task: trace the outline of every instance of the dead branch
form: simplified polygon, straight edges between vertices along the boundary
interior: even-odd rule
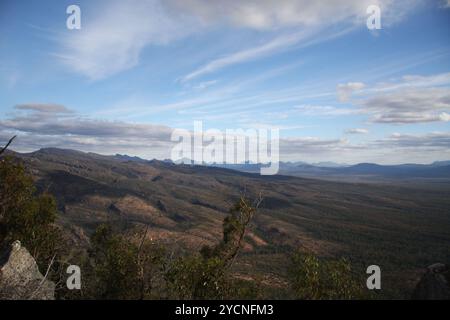
[[[140,299],[142,300],[144,299],[145,283],[145,273],[142,259],[141,258],[141,252],[148,233],[149,226],[147,223],[147,225],[139,246],[137,256],[137,260],[139,271],[139,276],[141,284],[140,285]]]
[[[16,137],[16,135],[14,135],[8,142],[5,147],[3,147],[0,151],[0,155],[4,153],[9,146]]]
[[[54,262],[54,260],[56,256],[56,253],[52,258],[49,264],[45,274],[43,278],[39,284],[39,285],[36,289],[29,297],[30,300],[33,299],[34,295],[40,290],[43,284],[46,280],[48,276],[50,270]]]

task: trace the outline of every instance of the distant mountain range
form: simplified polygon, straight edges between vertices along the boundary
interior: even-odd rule
[[[430,164],[410,164],[388,165],[381,165],[373,163],[361,163],[353,165],[331,162],[319,162],[310,164],[306,162],[298,161],[296,162],[280,162],[279,167],[279,175],[285,175],[324,178],[341,178],[345,180],[349,178],[367,178],[371,179],[376,178],[440,178],[450,178],[450,161],[437,161]],[[259,173],[261,168],[266,165],[253,163],[231,164],[208,164],[204,163],[200,165],[224,168],[234,170],[251,173]],[[165,163],[185,164],[192,165],[195,163],[190,159],[185,158],[178,161],[164,160]],[[147,161],[137,157],[115,155],[119,159],[142,162]]]
[[[278,175],[283,175],[314,178],[325,179],[348,181],[390,179],[402,179],[415,178],[438,179],[450,179],[450,161],[437,161],[430,164],[410,164],[388,165],[381,165],[373,163],[361,163],[353,165],[331,162],[319,162],[311,164],[301,161],[295,162],[280,162]],[[96,157],[112,159],[118,160],[123,162],[150,163],[163,163],[173,165],[194,165],[193,161],[187,158],[174,162],[170,159],[162,160],[148,160],[135,156],[117,154],[112,156],[105,156],[92,153],[86,153]],[[214,167],[233,170],[249,173],[260,173],[260,169],[266,165],[253,163],[231,164],[209,164],[194,164],[197,166]],[[83,152],[72,150],[53,148],[45,148],[38,151],[38,153],[65,154],[83,154]]]
[[[345,180],[349,178],[363,178],[367,179],[380,178],[386,179],[415,178],[450,178],[450,161],[439,161],[428,165],[420,164],[381,165],[370,163],[362,163],[354,165],[350,165],[338,164],[330,162],[322,162],[315,164],[309,164],[301,162],[280,162],[279,167],[279,174],[284,175],[323,178],[341,178]],[[219,167],[254,173],[260,172],[261,164],[238,164],[236,165],[217,165]]]

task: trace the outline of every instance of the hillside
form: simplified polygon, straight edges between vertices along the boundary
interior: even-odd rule
[[[215,167],[180,165],[155,160],[144,161],[123,156],[108,156],[61,149],[43,149],[37,152],[16,155],[23,159],[36,178],[40,189],[47,190],[56,196],[61,214],[61,224],[71,228],[82,244],[100,222],[110,221],[126,226],[137,223],[150,224],[149,237],[190,250],[197,250],[204,244],[215,244],[221,237],[222,221],[232,203],[244,192],[252,198],[262,193],[264,202],[253,223],[253,227],[247,237],[244,252],[235,268],[236,273],[246,277],[257,273],[265,279],[266,284],[275,288],[285,286],[286,258],[295,248],[301,247],[324,256],[346,256],[363,268],[371,264],[379,264],[383,271],[383,294],[389,297],[407,297],[422,268],[432,263],[450,261],[450,184],[442,183],[438,188],[417,182],[408,186],[336,182],[286,176],[264,176]]]

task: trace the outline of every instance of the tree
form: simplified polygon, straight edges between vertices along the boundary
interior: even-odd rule
[[[241,197],[234,207],[230,211],[230,215],[224,219],[223,228],[223,239],[219,244],[213,247],[205,246],[200,250],[200,254],[183,257],[179,257],[170,267],[166,275],[168,286],[173,298],[182,299],[220,299],[235,298],[239,297],[243,298],[256,297],[257,294],[254,289],[247,285],[242,281],[238,281],[231,276],[229,271],[238,254],[241,249],[246,230],[258,207],[261,202],[261,199],[252,205],[246,197]]]
[[[289,270],[291,283],[294,294],[297,299],[309,299],[313,300],[324,299],[357,299],[363,297],[363,281],[353,274],[351,264],[345,259],[327,259],[321,259],[314,255],[309,253],[295,253],[292,257],[291,265]]]
[[[57,208],[55,198],[48,193],[37,194],[31,175],[27,173],[22,163],[18,160],[9,156],[0,159],[0,248],[7,248],[14,240],[19,240],[29,251],[37,261],[40,267],[47,268],[49,262],[57,251],[60,240],[60,233],[55,225],[57,214]]]
[[[145,232],[139,245],[134,240],[114,231],[111,225],[105,224],[101,224],[96,230],[91,239],[90,259],[91,266],[88,265],[83,269],[87,271],[88,281],[84,281],[89,287],[87,291],[88,297],[99,299],[145,299],[152,298],[153,280],[155,275],[162,267],[164,254],[164,250],[157,245],[145,241],[146,233]]]

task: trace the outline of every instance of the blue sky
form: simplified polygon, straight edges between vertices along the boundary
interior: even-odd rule
[[[64,147],[107,154],[124,153],[150,158],[167,158],[171,147],[170,134],[174,128],[192,129],[194,120],[201,120],[205,128],[229,129],[280,128],[281,160],[396,163],[413,162],[424,163],[450,159],[450,9],[447,1],[331,0],[310,2],[305,0],[267,1],[146,0],[134,1],[6,1],[0,3],[0,142],[5,142],[13,133],[18,135],[14,148],[20,151],[31,151],[44,147]],[[81,9],[81,30],[66,29],[66,7],[76,3]],[[382,30],[368,30],[366,9],[371,3],[381,7]]]

